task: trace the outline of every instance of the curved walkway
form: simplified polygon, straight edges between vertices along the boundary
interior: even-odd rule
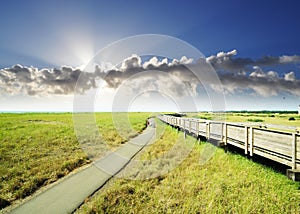
[[[81,205],[87,197],[91,196],[94,192],[98,190],[111,178],[124,168],[137,153],[155,137],[155,127],[153,119],[150,124],[152,124],[141,134],[122,146],[116,151],[111,153],[103,158],[100,159],[81,171],[63,180],[35,197],[13,209],[10,213],[18,213],[22,214],[31,213],[29,214],[41,213],[45,214],[50,213],[71,213]]]

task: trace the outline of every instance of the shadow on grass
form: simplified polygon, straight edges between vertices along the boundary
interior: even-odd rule
[[[272,160],[254,154],[253,156],[245,155],[243,149],[231,145],[227,145],[227,148],[224,149],[228,151],[226,152],[229,152],[233,154],[240,155],[251,160],[256,163],[258,163],[270,168],[276,172],[279,173],[286,175],[287,168],[288,169],[290,169],[290,167]]]
[[[207,140],[206,137],[202,136],[195,136],[195,134],[191,134],[187,132],[186,134],[192,136],[196,138],[201,142],[206,142],[211,144],[217,147],[221,147],[227,152],[229,152],[234,155],[239,155],[249,159],[256,163],[262,164],[263,165],[273,170],[278,173],[285,175],[286,175],[287,168],[288,169],[290,169],[290,167],[272,160],[265,158],[261,156],[257,155],[254,154],[253,156],[245,155],[244,150],[244,149],[239,148],[229,144],[225,147],[226,146],[220,146],[220,142],[218,140],[212,139]]]

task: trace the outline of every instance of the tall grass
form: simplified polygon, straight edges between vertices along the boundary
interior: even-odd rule
[[[49,184],[66,175],[73,170],[90,162],[86,154],[82,149],[75,135],[73,125],[72,114],[63,113],[59,114],[33,113],[27,114],[0,114],[0,202],[1,208],[16,200],[30,195],[42,186]],[[125,142],[128,138],[134,135],[120,136],[114,126],[112,118],[110,113],[97,113],[96,116],[97,125],[103,137],[110,148],[114,148]],[[146,120],[149,115],[148,113],[131,113],[129,116],[131,125],[136,132],[141,132],[146,126]]]
[[[109,183],[108,187],[100,191],[80,208],[76,213],[300,213],[300,184],[287,179],[285,175],[279,174],[269,168],[249,160],[245,157],[236,154],[226,153],[221,149],[217,149],[213,157],[204,165],[199,164],[200,155],[207,144],[203,143],[200,145],[196,144],[192,151],[182,164],[169,173],[152,179],[144,180],[139,180],[115,179]],[[147,158],[161,155],[161,149],[166,150],[174,146],[174,139],[180,134],[168,127],[161,138],[154,144],[147,148],[141,156]]]
[[[242,112],[238,113],[233,113],[229,112],[225,114],[221,113],[199,112],[201,113],[189,113],[188,112],[187,117],[191,117],[212,120],[218,120],[219,115],[223,116],[225,117],[221,117],[222,122],[223,121],[232,122],[240,122],[238,123],[247,122],[255,122],[259,123],[268,124],[272,124],[281,126],[285,126],[285,128],[283,129],[279,127],[277,128],[274,127],[269,129],[288,131],[293,132],[297,131],[300,132],[300,115],[299,115],[295,113],[267,113],[263,112],[259,113]],[[290,118],[294,118],[296,120],[290,120]]]

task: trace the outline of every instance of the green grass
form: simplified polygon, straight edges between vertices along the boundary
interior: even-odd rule
[[[300,131],[300,115],[299,115],[295,113],[294,114],[290,113],[247,113],[249,112],[242,113],[244,112],[238,113],[230,113],[222,114],[216,113],[202,112],[200,113],[189,113],[188,112],[187,117],[191,117],[204,119],[213,120],[219,120],[220,117],[222,121],[233,122],[254,122],[266,124],[272,124],[286,126],[293,126],[298,127],[297,130]],[[292,116],[295,120],[289,120]],[[280,128],[274,129],[277,130],[281,130]],[[294,130],[289,130],[294,132],[296,130],[292,129]],[[285,128],[283,131],[286,130]]]
[[[199,162],[201,153],[207,144],[203,143],[200,145],[195,145],[192,151],[182,164],[169,173],[152,179],[144,180],[115,179],[109,183],[108,187],[102,190],[97,194],[86,202],[76,213],[193,213],[300,213],[300,183],[294,182],[287,179],[285,175],[277,173],[271,169],[260,164],[253,162],[242,156],[230,153],[226,153],[221,149],[217,149],[215,153],[211,159],[202,166]],[[143,151],[139,158],[147,159],[160,156],[162,155],[162,150],[166,151],[174,146],[174,142],[182,133],[177,134],[177,132],[168,127],[160,138],[153,144]]]
[[[174,146],[177,141],[178,136],[177,132],[173,132],[171,127],[169,126],[165,126],[161,121],[157,119],[156,122],[157,131],[156,135],[157,137],[156,141],[152,144],[146,147],[140,157],[141,160],[147,160],[156,159],[160,157]],[[167,142],[166,138],[168,138]]]
[[[250,114],[252,113],[238,114],[230,113],[225,115],[228,117],[226,118],[228,121],[237,122],[247,122],[244,120],[253,119],[260,119],[264,121],[264,123],[271,124],[275,124],[291,126],[300,126],[300,115],[296,114],[265,114],[261,113]],[[289,121],[290,116],[291,117],[293,117],[297,120],[293,121]],[[273,115],[275,117],[270,117]]]
[[[33,193],[41,187],[53,182],[66,175],[73,170],[90,162],[86,154],[82,149],[78,141],[74,132],[72,113],[27,113],[22,114],[0,114],[0,200],[2,208],[6,202],[10,203],[18,199],[23,198]],[[150,113],[129,113],[130,124],[136,132],[133,131],[127,127],[126,131],[127,135],[120,135],[114,126],[111,113],[96,113],[96,122],[102,136],[109,148],[113,149],[119,146],[127,140],[143,130],[146,125],[146,120]]]
[[[300,184],[287,179],[285,175],[280,174],[267,167],[253,162],[242,156],[225,152],[221,149],[217,149],[213,157],[204,165],[200,165],[201,153],[208,145],[203,142],[200,146],[196,143],[191,152],[181,164],[169,173],[165,173],[152,179],[135,180],[115,178],[110,181],[108,186],[87,201],[77,212],[82,213],[218,213],[300,213]],[[53,182],[77,168],[90,162],[77,140],[73,127],[72,114],[0,114],[0,199],[11,202],[30,195],[41,187]],[[146,147],[136,158],[143,160],[153,160],[163,157],[165,153],[173,149],[173,153],[168,153],[169,162],[164,160],[155,162],[151,169],[142,174],[138,168],[132,169],[127,166],[127,171],[137,178],[146,178],[166,168],[175,161],[178,154],[184,155],[182,147],[176,144],[178,139],[182,140],[184,134],[158,122],[156,142]],[[110,149],[114,149],[124,143],[127,139],[140,133],[145,127],[145,121],[149,113],[135,113],[129,114],[129,120],[134,132],[127,126],[117,125],[119,131],[115,128],[118,121],[122,124],[127,118],[120,113],[113,120],[110,113],[98,113],[96,117],[96,123],[104,140]],[[239,114],[235,113],[227,116],[230,120],[239,122],[246,121],[251,118],[263,119],[265,121],[292,123],[298,124],[300,119],[298,115],[260,115],[243,113]],[[188,137],[188,143],[195,143],[195,139]],[[288,121],[288,117],[295,117],[296,121]],[[202,117],[213,117],[208,114]]]
[[[264,122],[264,120],[263,119],[253,118],[255,119],[249,118],[251,119],[247,119],[247,121],[252,122]]]

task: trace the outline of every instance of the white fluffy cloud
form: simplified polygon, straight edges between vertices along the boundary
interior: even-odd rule
[[[300,62],[300,56],[294,55],[295,56],[290,56],[282,55],[284,56],[280,56],[279,59],[279,63],[283,64],[292,63],[296,63]]]
[[[231,51],[227,52],[221,52],[217,53],[216,57],[215,55],[213,55],[211,56],[206,58],[206,61],[210,63],[222,63],[222,62],[230,60],[231,57],[236,55],[237,53],[236,49]]]
[[[125,71],[135,68],[140,68],[142,65],[142,61],[140,57],[137,55],[135,54],[130,57],[126,58],[122,63],[120,69],[121,71]]]
[[[285,74],[284,76],[284,80],[288,81],[292,81],[292,82],[296,81],[295,73],[291,71],[291,72]]]

